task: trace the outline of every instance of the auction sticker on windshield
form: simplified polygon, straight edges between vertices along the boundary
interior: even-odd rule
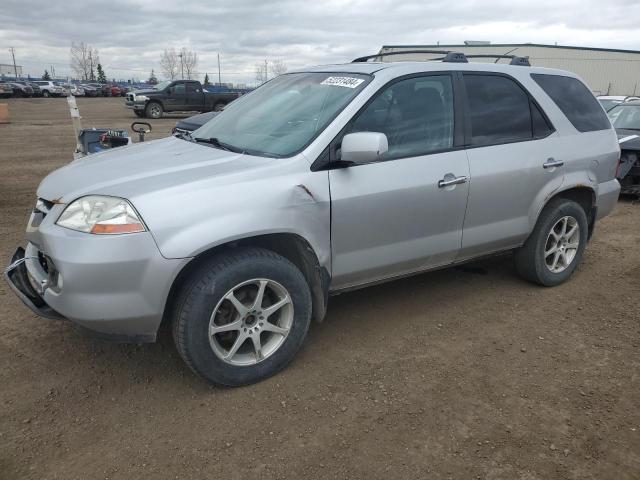
[[[335,77],[331,76],[324,80],[321,84],[322,85],[338,86],[350,88],[355,88],[359,86],[365,79],[361,79],[352,77]]]

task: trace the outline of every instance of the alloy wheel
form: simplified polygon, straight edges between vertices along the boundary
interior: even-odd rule
[[[545,246],[544,255],[545,266],[553,273],[561,273],[570,266],[577,254],[580,241],[580,228],[576,219],[571,216],[564,216],[557,221],[551,229],[548,235]]]
[[[272,280],[259,278],[249,280],[235,286],[224,295],[213,311],[209,324],[209,339],[211,347],[216,355],[225,362],[237,366],[255,365],[272,355],[281,347],[289,333],[293,323],[294,311],[291,297],[285,287]]]

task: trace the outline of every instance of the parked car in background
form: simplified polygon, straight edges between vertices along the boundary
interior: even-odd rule
[[[579,265],[596,223],[614,210],[620,189],[615,173],[620,153],[617,137],[606,114],[583,82],[569,71],[530,67],[524,58],[513,59],[514,65],[487,63],[468,64],[463,54],[447,55],[442,62],[355,63],[308,68],[276,77],[221,112],[193,133],[115,149],[73,163],[49,174],[38,186],[36,204],[28,224],[26,249],[18,248],[5,275],[13,291],[35,312],[51,318],[66,318],[106,335],[135,342],[154,341],[161,323],[171,327],[178,352],[192,370],[209,381],[234,387],[260,381],[280,371],[291,361],[302,344],[312,319],[323,319],[329,295],[513,250],[516,271],[529,282],[550,287],[567,281]],[[169,100],[173,92],[164,92],[158,99]],[[389,335],[398,326],[388,323]]]
[[[25,98],[33,96],[34,92],[33,88],[27,84],[18,81],[14,82],[7,82],[12,87],[13,91],[13,96],[17,97],[21,97]]]
[[[33,90],[34,91],[33,96],[36,97],[42,97],[42,91],[39,85],[32,81],[28,82],[26,82]]]
[[[125,97],[126,97],[126,94],[129,93],[130,89],[129,87],[121,85],[122,86],[119,86],[121,90],[121,92],[120,96]]]
[[[74,84],[64,84],[63,87],[68,90],[69,93],[74,96],[84,96],[85,94],[84,88],[82,86]]]
[[[86,84],[80,84],[82,85],[78,85],[83,89],[85,97],[95,97],[99,96],[99,93],[97,88],[93,86]]]
[[[219,114],[221,112],[212,111],[192,116],[182,120],[178,121],[172,130],[172,134],[183,134],[187,133],[189,134],[200,127]]]
[[[0,98],[6,98],[4,99],[11,97],[13,94],[13,90],[12,86],[5,82],[0,82]]]
[[[122,90],[119,86],[115,85],[108,85],[110,96],[117,97],[121,96]]]
[[[32,82],[39,86],[42,92],[42,97],[56,97],[67,96],[68,92],[60,85],[52,81],[39,80]]]
[[[617,105],[623,103],[633,101],[639,101],[640,97],[634,96],[598,96],[597,98],[603,107],[607,112]]]
[[[164,112],[187,111],[196,111],[203,112],[223,110],[226,105],[240,97],[241,93],[235,92],[213,93],[205,91],[199,81],[190,80],[163,81],[152,90],[137,91],[127,95],[125,104],[127,108],[132,108],[138,117],[161,118]]]
[[[621,152],[620,163],[617,170],[617,178],[621,185],[621,193],[640,196],[640,101],[632,101],[630,102],[620,103],[607,112],[615,129],[618,136]]]

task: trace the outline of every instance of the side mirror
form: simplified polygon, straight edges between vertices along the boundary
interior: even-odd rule
[[[343,137],[341,145],[341,155],[340,160],[344,162],[362,163],[366,163],[378,161],[382,159],[384,155],[388,150],[388,141],[385,134],[376,132],[359,132],[348,134]]]

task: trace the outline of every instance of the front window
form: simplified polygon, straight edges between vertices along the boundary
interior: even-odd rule
[[[291,156],[306,147],[345,107],[364,87],[371,77],[365,75],[346,73],[295,73],[282,75],[265,84],[251,93],[232,103],[220,114],[193,133],[193,138],[206,140],[213,139],[246,153],[260,156],[283,157]]]
[[[602,99],[598,99],[605,111],[609,112],[612,108],[621,103],[622,102],[618,100]]]
[[[622,105],[622,104],[615,107],[607,113],[615,129],[640,130],[640,105]]]

